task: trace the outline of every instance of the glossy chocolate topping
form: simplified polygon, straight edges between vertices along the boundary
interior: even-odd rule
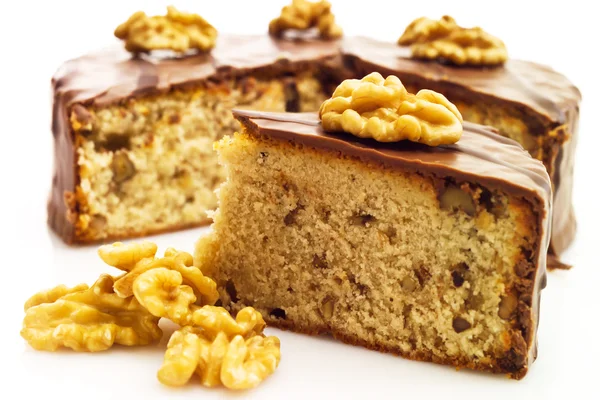
[[[276,113],[239,110],[233,110],[234,115],[251,133],[263,135],[280,140],[290,141],[315,148],[328,150],[364,160],[378,163],[391,168],[401,168],[435,175],[441,178],[449,176],[461,181],[468,181],[493,187],[509,193],[529,199],[538,214],[540,224],[539,233],[539,248],[537,254],[537,268],[533,271],[531,293],[532,327],[529,350],[529,363],[533,362],[537,353],[535,337],[539,315],[539,294],[545,285],[546,277],[546,255],[550,240],[551,207],[552,195],[550,178],[543,164],[529,155],[517,142],[499,135],[491,128],[465,122],[462,138],[455,144],[433,147],[406,141],[391,143],[383,143],[368,139],[361,139],[348,134],[332,134],[323,131],[316,113]]]
[[[216,79],[232,77],[254,73],[268,73],[273,70],[279,73],[298,71],[309,62],[313,65],[320,60],[328,59],[339,54],[339,43],[334,41],[306,40],[298,41],[280,40],[274,39],[267,35],[253,36],[219,35],[216,46],[211,53],[175,57],[169,52],[154,52],[150,55],[133,56],[123,48],[121,44],[66,62],[56,73],[52,79],[55,95],[63,97],[65,105],[69,106],[74,103],[91,103],[99,106],[114,103],[129,97],[146,93],[164,92],[178,86],[194,84],[209,79]]]
[[[67,105],[76,102],[93,103],[98,105],[109,104],[134,95],[152,91],[166,91],[173,87],[197,83],[210,77],[243,75],[254,70],[291,68],[308,62],[329,59],[341,54],[345,59],[360,63],[367,73],[375,71],[399,74],[413,74],[421,79],[437,82],[450,82],[455,86],[496,98],[501,101],[517,103],[544,116],[554,123],[565,123],[565,109],[574,104],[578,105],[581,98],[580,92],[567,78],[548,67],[525,61],[511,60],[500,68],[479,68],[459,67],[412,59],[408,48],[363,37],[347,38],[342,41],[300,40],[279,40],[266,35],[249,36],[220,34],[215,49],[211,53],[174,57],[168,52],[155,52],[135,58],[119,44],[97,52],[66,62],[56,73],[53,79],[54,90],[67,97]]]
[[[579,90],[563,75],[546,66],[521,60],[509,60],[503,66],[487,68],[446,65],[438,62],[413,59],[409,48],[364,37],[359,37],[343,41],[342,50],[345,60],[355,63],[360,63],[365,70],[373,69],[383,73],[382,69],[388,70],[390,74],[400,74],[400,78],[407,74],[436,83],[449,83],[455,88],[461,88],[500,100],[505,103],[510,102],[529,109],[556,124],[562,124],[567,122],[565,110],[579,104],[581,97]]]

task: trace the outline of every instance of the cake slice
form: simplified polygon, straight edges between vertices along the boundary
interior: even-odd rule
[[[233,111],[243,130],[215,145],[228,179],[218,191],[220,205],[213,217],[212,232],[197,242],[195,264],[218,281],[222,304],[234,313],[247,305],[255,307],[274,326],[310,334],[330,334],[345,342],[400,355],[406,358],[509,374],[514,378],[522,378],[537,355],[536,340],[540,291],[545,285],[546,251],[549,243],[551,187],[545,167],[513,141],[488,128],[464,122],[464,131],[458,144],[431,147],[411,142],[381,143],[344,134],[324,133],[316,113],[277,113]]]

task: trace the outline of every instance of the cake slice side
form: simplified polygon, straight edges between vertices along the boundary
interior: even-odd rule
[[[252,304],[273,325],[310,334],[329,333],[346,342],[401,355],[408,358],[482,370],[508,373],[517,378],[524,376],[536,355],[535,342],[539,295],[545,270],[547,200],[512,184],[500,185],[489,176],[477,180],[473,177],[487,168],[485,161],[462,173],[448,166],[428,164],[426,157],[398,160],[420,152],[423,147],[408,145],[406,153],[395,158],[396,166],[380,157],[390,146],[372,150],[363,143],[335,137],[324,140],[314,123],[294,123],[294,118],[313,122],[315,117],[275,116],[292,121],[294,134],[278,135],[275,129],[266,128],[249,113],[237,114],[246,129],[232,138],[226,137],[216,146],[229,178],[219,191],[220,206],[214,216],[213,233],[197,242],[196,264],[220,281],[222,303],[233,311]],[[476,160],[445,151],[435,157],[451,164],[457,156],[465,166]],[[519,147],[511,142],[497,145],[500,150],[505,146]],[[538,168],[543,180],[543,165]]]

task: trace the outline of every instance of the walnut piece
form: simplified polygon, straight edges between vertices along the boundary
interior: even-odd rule
[[[212,387],[222,384],[227,388],[236,390],[253,388],[273,373],[279,364],[280,356],[280,346],[279,339],[275,337],[264,337],[261,332],[246,339],[240,335],[231,336],[223,331],[218,332],[214,338],[207,337],[205,331],[200,328],[187,326],[182,328],[174,333],[169,341],[165,355],[164,362],[157,375],[160,382],[170,386],[180,386],[188,382],[194,372],[199,376],[201,384],[208,387]]]
[[[185,326],[191,323],[192,306],[197,299],[192,288],[187,285],[183,285],[183,276],[177,271],[164,268],[156,268],[145,272],[135,278],[133,285],[133,292],[136,298],[149,312],[157,317],[162,317],[167,318],[180,325]]]
[[[24,310],[26,311],[30,308],[41,304],[48,303],[53,303],[65,295],[82,291],[89,289],[89,286],[86,284],[79,284],[70,289],[65,285],[60,285],[48,290],[39,292],[31,297],[27,300],[24,306]]]
[[[154,243],[148,242],[123,244],[118,242],[111,245],[102,246],[98,251],[101,258],[108,264],[127,272],[116,279],[114,286],[115,293],[124,298],[133,296],[133,285],[137,278],[146,271],[157,269],[165,269],[176,271],[182,282],[177,285],[186,284],[194,296],[193,302],[199,305],[214,304],[218,298],[216,283],[211,279],[203,275],[199,269],[193,266],[193,257],[189,253],[168,248],[162,258],[155,258],[157,247]],[[161,273],[155,277],[149,278],[158,280],[155,284],[177,275]]]
[[[241,335],[245,337],[256,332],[260,332],[264,329],[265,323],[260,313],[251,308],[242,309],[234,320],[224,308],[211,306],[216,300],[205,304],[201,308],[197,301],[197,297],[193,288],[184,282],[184,276],[180,271],[166,268],[155,268],[146,271],[137,276],[133,283],[133,292],[136,298],[148,311],[157,317],[167,318],[182,326],[200,326],[209,337],[214,338],[218,332],[225,332],[229,335]],[[202,277],[206,280],[210,280],[213,285],[205,286],[216,293],[216,286],[210,278]]]
[[[181,12],[172,6],[168,6],[166,16],[155,16],[149,17],[142,11],[136,12],[125,22],[117,27],[114,33],[116,37],[125,41],[125,46],[128,51],[135,53],[164,49],[182,53],[195,49],[205,53],[215,46],[217,34],[217,30],[199,15]]]
[[[326,39],[335,39],[342,36],[342,30],[340,26],[335,23],[335,18],[331,11],[331,5],[328,1],[324,0],[313,2],[306,0],[292,0],[292,4],[283,7],[280,16],[272,20],[269,25],[269,33],[274,36],[279,37],[283,36],[286,30],[308,30],[312,28],[316,28],[321,38]]]
[[[332,96],[322,104],[319,113],[324,131],[332,132],[346,132],[362,138],[372,138],[381,142],[392,142],[408,140],[432,146],[455,143],[460,139],[462,132],[462,117],[457,108],[442,95],[430,90],[421,90],[415,95],[407,92],[401,81],[396,77],[391,75],[385,79],[378,73],[373,72],[360,80],[353,79],[345,80],[337,87]]]
[[[158,380],[169,386],[179,386],[187,383],[194,373],[198,375],[202,384],[208,387],[222,385],[231,389],[245,389],[254,387],[275,371],[280,359],[280,346],[278,337],[264,337],[263,331],[266,325],[261,314],[249,306],[238,312],[235,319],[224,308],[212,306],[218,298],[216,283],[193,266],[192,255],[168,247],[162,258],[156,257],[157,246],[149,242],[124,244],[118,242],[99,248],[98,253],[107,264],[126,272],[117,278],[104,274],[90,287],[84,284],[71,288],[61,285],[33,296],[25,304],[26,314],[21,335],[36,350],[54,351],[61,347],[92,352],[105,350],[116,344],[131,346],[148,344],[161,338],[162,332],[158,326],[159,319],[163,317],[183,326],[170,337],[163,365],[158,372]]]
[[[206,336],[213,338],[220,332],[226,333],[228,337],[240,335],[246,338],[262,333],[266,325],[261,314],[251,307],[245,307],[237,313],[235,321],[231,316],[223,307],[205,306],[194,311],[192,315],[192,321],[195,326],[201,328]]]
[[[85,289],[80,285],[77,291],[56,288],[48,292],[43,292],[33,297],[26,304],[30,306],[26,311],[21,336],[36,350],[54,351],[61,347],[66,347],[78,351],[86,351],[93,352],[106,350],[116,344],[129,346],[147,345],[161,338],[162,332],[158,326],[158,318],[146,311],[135,298],[122,299],[113,290],[114,278],[108,275],[101,275],[92,287]],[[66,293],[59,297],[60,292]]]
[[[439,21],[424,17],[418,18],[409,24],[402,35],[398,40],[398,44],[403,46],[426,42],[438,39],[447,36],[451,32],[459,28],[455,21],[452,17],[445,15]]]
[[[142,259],[127,273],[119,278],[115,284],[115,291],[124,298],[137,293],[138,300],[143,303],[149,298],[162,298],[175,299],[175,294],[181,290],[182,294],[190,292],[194,299],[188,304],[203,305],[213,305],[219,297],[215,281],[203,275],[200,269],[193,266],[193,257],[188,253],[169,248],[165,252],[165,257],[154,259]],[[169,274],[164,270],[172,271]],[[166,317],[168,315],[159,315]]]
[[[454,19],[448,16],[444,16],[438,21],[423,17],[412,22],[398,40],[399,45],[411,45],[412,56],[417,58],[446,61],[458,65],[489,66],[501,65],[509,58],[505,45],[501,40],[478,27],[470,28],[464,28],[457,25]]]
[[[105,263],[109,265],[124,271],[130,271],[140,260],[147,258],[152,258],[155,256],[157,249],[157,244],[145,241],[147,242],[122,244],[121,242],[116,242],[110,245],[104,245],[98,248],[98,254]]]

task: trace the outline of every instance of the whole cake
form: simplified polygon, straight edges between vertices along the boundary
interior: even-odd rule
[[[234,110],[234,114],[243,127],[241,132],[221,140],[216,147],[228,177],[219,191],[219,203],[211,233],[198,241],[194,264],[218,282],[222,304],[233,312],[249,305],[259,310],[271,325],[312,334],[329,333],[346,342],[421,360],[510,374],[521,379],[536,356],[536,336],[540,291],[545,285],[546,251],[549,243],[551,183],[542,163],[530,157],[515,141],[501,137],[495,130],[466,122],[459,143],[434,147],[407,142],[383,143],[342,134],[324,132],[316,113],[272,113]]]
[[[555,207],[550,254],[558,256],[573,239],[575,228],[571,199],[573,162],[580,93],[565,77],[547,67],[525,61],[511,60],[490,65],[480,58],[480,64],[451,57],[452,53],[434,52],[436,59],[423,59],[429,50],[419,30],[422,25],[409,26],[400,45],[363,38],[330,39],[341,36],[339,27],[332,25],[329,10],[320,9],[304,16],[321,30],[321,37],[287,34],[285,13],[270,26],[271,35],[257,36],[218,35],[213,50],[193,54],[158,51],[131,54],[118,45],[68,62],[58,70],[53,79],[54,96],[53,129],[55,148],[55,171],[49,205],[49,225],[68,243],[83,243],[143,235],[205,224],[210,221],[205,212],[216,207],[214,191],[223,180],[224,172],[217,162],[211,143],[240,127],[229,113],[233,107],[272,111],[316,111],[321,103],[343,79],[362,76],[373,71],[397,75],[411,91],[429,87],[441,93],[455,103],[466,120],[493,126],[504,136],[515,139],[546,166],[553,182]],[[450,23],[449,32],[482,34],[480,30],[458,28]],[[118,34],[125,39],[129,50],[141,46],[120,30]],[[422,51],[413,55],[415,46]]]

